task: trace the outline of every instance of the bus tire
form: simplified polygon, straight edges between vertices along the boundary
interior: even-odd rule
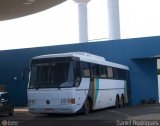
[[[124,100],[124,95],[122,95],[121,98],[120,103],[120,107],[124,107],[124,103],[125,105]]]
[[[118,94],[116,97],[115,103],[115,107],[118,108],[119,108],[120,104],[120,100]]]
[[[91,111],[91,105],[92,107],[91,102],[89,99],[87,99],[84,104],[83,107],[83,114],[88,115]]]

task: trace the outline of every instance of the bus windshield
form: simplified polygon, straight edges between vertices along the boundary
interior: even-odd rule
[[[65,61],[67,62],[61,62],[43,63],[36,63],[31,65],[31,72],[30,77],[29,88],[37,88],[35,89],[42,88],[57,88],[68,87],[72,87],[73,85],[73,62]]]

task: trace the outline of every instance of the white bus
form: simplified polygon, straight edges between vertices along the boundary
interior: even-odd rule
[[[31,68],[28,87],[27,94],[28,92],[28,104],[29,112],[34,113],[70,113],[83,112],[86,114],[93,110],[114,106],[118,107],[128,103],[129,97],[129,68],[126,66],[111,62],[105,60],[105,58],[95,55],[83,52],[72,52],[70,53],[53,54],[38,56],[34,57],[31,61]]]

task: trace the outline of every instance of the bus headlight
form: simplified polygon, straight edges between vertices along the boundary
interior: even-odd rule
[[[75,104],[75,98],[63,98],[62,100],[61,98],[61,103],[62,105],[71,104]]]

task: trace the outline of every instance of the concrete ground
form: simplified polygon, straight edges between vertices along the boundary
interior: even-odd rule
[[[0,118],[1,121],[0,124],[6,123],[7,120],[8,124],[13,125],[32,126],[48,126],[52,125],[59,126],[63,125],[72,126],[92,125],[92,126],[96,125],[101,126],[110,126],[108,125],[117,126],[131,126],[129,125],[138,126],[156,126],[160,125],[160,104],[151,104],[149,105],[131,106],[127,106],[123,108],[115,109],[117,108],[109,108],[92,112],[88,115],[84,115],[80,114],[73,115],[55,114],[51,116],[50,116],[43,114],[33,114],[29,113],[27,108],[15,108],[15,115],[11,117],[10,117],[6,115],[1,115]]]

